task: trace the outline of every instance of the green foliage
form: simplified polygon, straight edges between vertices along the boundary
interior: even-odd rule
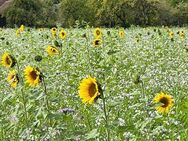
[[[9,25],[14,26],[14,24],[19,25],[23,24],[28,26],[32,26],[36,25],[40,16],[42,4],[39,0],[15,0],[12,5],[5,14],[7,21]]]
[[[128,27],[131,25],[149,26],[156,25],[183,25],[188,23],[188,1],[186,0],[138,0],[83,0],[15,0],[13,4],[7,11],[5,14],[5,16],[9,25],[13,26],[14,24],[19,25],[22,23],[29,26],[45,26],[49,27],[54,26],[58,24],[65,27],[69,27],[79,23],[81,28],[88,24],[91,26],[99,26],[112,27],[117,26]]]
[[[93,23],[95,19],[95,14],[91,6],[86,4],[88,0],[63,0],[61,4],[60,12],[61,18],[62,16],[62,21],[60,22],[62,22],[64,26],[71,26],[75,24],[75,21],[79,21],[81,24],[82,22],[83,21],[90,23]]]

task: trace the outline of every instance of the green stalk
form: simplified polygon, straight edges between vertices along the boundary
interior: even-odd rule
[[[106,107],[105,97],[103,93],[102,94],[103,108],[104,116],[105,120],[105,124],[107,137],[107,141],[110,141],[110,131],[108,127],[109,127],[108,118]]]
[[[16,63],[17,65],[18,76],[22,85],[21,90],[21,92],[22,96],[21,94],[22,97],[24,109],[24,114],[25,112],[24,116],[25,114],[25,122],[28,127],[28,122],[29,124],[28,119],[28,114],[26,106],[26,102],[27,104],[26,100],[23,89],[24,83],[23,79],[20,72],[19,63],[18,62]]]
[[[43,76],[42,81],[42,82],[44,90],[45,97],[46,107],[49,112],[49,103],[47,94],[47,90],[45,80]]]
[[[50,109],[48,97],[47,93],[47,89],[46,84],[44,78],[44,77],[43,75],[42,82],[44,90],[45,97],[44,100],[46,105],[47,111],[47,115],[51,114],[50,113]],[[52,126],[52,122],[50,118],[49,125]]]

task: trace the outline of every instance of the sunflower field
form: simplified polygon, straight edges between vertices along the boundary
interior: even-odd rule
[[[88,28],[82,29],[74,28],[64,29],[55,27],[51,29],[43,28],[30,28],[23,25],[16,29],[0,29],[0,55],[1,59],[0,72],[0,139],[2,141],[100,141],[187,141],[188,135],[188,37],[188,28],[150,27],[145,28],[133,27],[128,29],[118,28]]]

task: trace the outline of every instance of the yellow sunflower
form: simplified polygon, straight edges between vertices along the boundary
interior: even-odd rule
[[[54,47],[49,45],[46,50],[48,54],[48,55],[52,56],[58,54],[60,52],[57,50],[58,49]]]
[[[22,32],[23,32],[25,28],[24,25],[21,25],[19,29],[21,33]]]
[[[170,31],[169,34],[170,39],[174,38],[174,32]]]
[[[13,67],[16,63],[16,61],[13,56],[12,57],[9,53],[5,52],[2,57],[1,61],[2,65],[8,68],[9,68]]]
[[[59,34],[59,35],[61,39],[65,39],[66,37],[66,31],[65,33],[64,29],[62,29]]]
[[[57,28],[56,27],[52,27],[54,28],[51,28],[51,32],[53,37],[55,37],[57,32]]]
[[[153,102],[156,104],[158,105],[154,108],[160,113],[168,113],[172,107],[174,103],[174,101],[171,95],[166,94],[162,92],[159,93],[154,97]]]
[[[181,39],[185,38],[185,33],[186,32],[183,31],[179,32],[179,34],[181,38]]]
[[[30,66],[27,66],[24,71],[26,82],[27,84],[28,82],[29,86],[35,86],[40,85],[38,84],[42,81],[41,76],[41,72],[37,69]]]
[[[125,37],[125,33],[124,29],[120,29],[119,32],[119,36],[120,38],[124,38]]]
[[[18,84],[19,80],[18,76],[15,70],[13,70],[9,72],[7,79],[9,83],[11,86],[11,87],[16,88],[17,84]]]
[[[96,28],[94,31],[94,34],[95,38],[101,38],[102,34],[102,32],[100,28]]]
[[[101,89],[96,80],[96,79],[89,76],[88,78],[84,78],[80,83],[79,90],[79,95],[82,100],[83,103],[87,103],[91,104],[97,100],[97,99],[100,95],[100,91]]]
[[[98,47],[101,46],[102,42],[102,40],[100,39],[94,39],[93,44],[94,47]]]

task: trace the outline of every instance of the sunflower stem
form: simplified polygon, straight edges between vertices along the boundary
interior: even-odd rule
[[[27,126],[28,126],[28,122],[29,124],[28,119],[28,114],[26,106],[26,102],[27,104],[26,100],[23,89],[24,83],[22,76],[21,76],[19,64],[20,63],[16,62],[17,63],[16,67],[17,65],[18,76],[20,79],[22,85],[21,90],[21,92],[22,96],[21,94],[22,97],[24,109],[24,114],[25,112],[24,116],[25,114],[25,121]]]
[[[44,90],[45,97],[46,107],[49,112],[49,104],[48,100],[47,91],[46,85],[44,77],[42,78],[42,82]]]
[[[110,131],[108,127],[109,126],[108,121],[108,117],[106,107],[105,97],[103,93],[102,95],[103,107],[103,109],[105,121],[106,130],[107,134],[107,141],[110,141]]]
[[[50,114],[50,110],[48,97],[47,93],[47,89],[44,77],[43,75],[42,80],[44,91],[45,96],[44,99],[46,104],[47,112],[48,116]],[[49,120],[50,124],[50,126],[52,126],[52,122],[50,118],[50,122]]]

